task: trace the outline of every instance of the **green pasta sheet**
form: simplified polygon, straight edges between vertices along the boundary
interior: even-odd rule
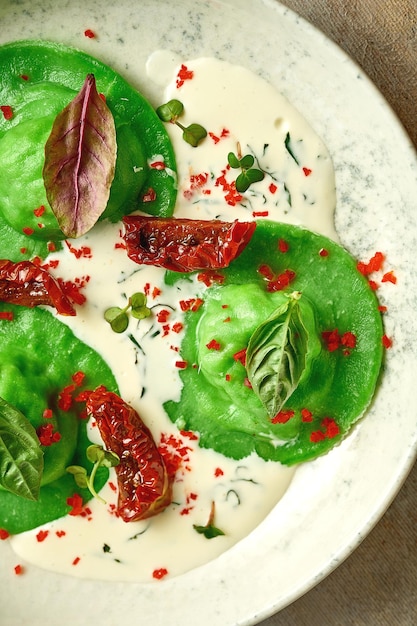
[[[115,120],[117,147],[116,169],[107,206],[100,219],[118,220],[124,215],[138,209],[154,215],[169,216],[173,213],[176,196],[176,165],[174,152],[166,130],[149,102],[118,74],[105,64],[83,52],[57,43],[34,40],[15,42],[0,47],[0,104],[11,107],[12,116],[0,115],[0,156],[2,164],[0,171],[0,217],[21,236],[23,229],[32,229],[33,233],[25,239],[44,242],[62,240],[64,236],[47,201],[43,180],[44,147],[56,116],[75,96],[82,87],[87,74],[94,74],[98,92],[103,94]],[[165,168],[157,169],[150,165],[155,160],[164,162]],[[42,205],[46,211],[39,217],[33,212]]]
[[[81,371],[85,376],[81,387],[75,386],[73,397],[85,389],[92,389],[103,384],[110,390],[117,392],[117,384],[108,366],[96,352],[77,339],[71,330],[48,311],[40,308],[32,309],[0,303],[0,311],[13,312],[13,319],[0,321],[0,397],[20,411],[37,431],[41,425],[52,424],[54,432],[59,432],[61,436],[59,441],[43,446],[44,464],[39,500],[31,501],[0,488],[0,527],[13,534],[24,531],[67,514],[70,508],[65,500],[77,491],[86,502],[93,496],[86,490],[80,490],[72,477],[65,471],[68,465],[83,465],[90,471],[91,465],[86,458],[86,449],[91,443],[86,432],[86,421],[80,417],[84,403],[74,401],[69,411],[61,410],[58,405],[60,392],[73,383],[72,375]],[[108,471],[100,468],[95,484],[97,490],[107,481]],[[52,409],[52,418],[44,418],[45,409]]]
[[[240,459],[254,452],[264,459],[294,464],[315,458],[329,450],[344,437],[370,404],[378,382],[383,356],[382,336],[383,328],[377,300],[366,279],[357,271],[356,262],[345,249],[327,238],[298,227],[267,221],[259,221],[254,236],[242,255],[223,271],[224,283],[210,286],[200,297],[205,301],[197,312],[188,312],[181,354],[189,366],[180,372],[183,385],[180,400],[167,402],[164,406],[171,420],[181,428],[199,433],[201,446],[213,449],[229,457]],[[291,415],[285,423],[273,423],[255,392],[247,385],[247,369],[236,356],[247,347],[250,336],[293,292],[299,293],[301,311],[308,337],[305,367],[298,385],[281,410]],[[276,277],[289,270],[296,274],[284,291],[268,292],[268,281],[258,269],[267,265]],[[337,329],[339,336],[351,332],[356,338],[356,346],[352,348],[342,346],[331,352],[321,334]],[[288,244],[288,252],[281,252],[278,243],[281,239]],[[167,283],[179,280],[173,273],[167,273]]]

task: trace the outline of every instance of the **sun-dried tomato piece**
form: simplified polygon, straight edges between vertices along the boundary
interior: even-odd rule
[[[164,461],[157,448],[150,431],[135,410],[121,399],[117,394],[107,391],[104,387],[99,387],[89,395],[87,402],[87,411],[96,421],[106,448],[118,455],[121,461],[115,468],[118,484],[118,505],[117,512],[125,522],[138,521],[155,515],[161,512],[171,503],[172,495],[172,481],[169,477]]]
[[[123,220],[125,227],[124,237],[127,247],[127,255],[134,261],[140,264],[156,265],[171,270],[185,272],[200,270],[225,268],[241,253],[249,242],[256,227],[256,222],[228,222],[217,220],[197,220],[178,218],[157,218],[145,216],[125,216]]]
[[[63,315],[76,315],[76,311],[62,289],[57,280],[44,268],[34,263],[27,261],[13,262],[9,260],[0,260],[0,301],[24,306],[32,308],[38,305],[48,305],[56,308],[57,312]]]

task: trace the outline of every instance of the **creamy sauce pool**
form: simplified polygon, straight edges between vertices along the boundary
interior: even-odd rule
[[[83,516],[67,516],[11,538],[12,547],[22,558],[41,567],[74,576],[107,580],[148,582],[165,573],[172,577],[210,561],[244,537],[261,522],[287,490],[295,470],[251,456],[240,461],[234,461],[212,451],[200,449],[195,441],[180,433],[165,414],[162,405],[168,399],[179,399],[181,390],[178,365],[182,335],[179,324],[183,321],[180,302],[199,295],[204,299],[204,285],[196,281],[182,281],[174,287],[164,285],[164,270],[134,264],[118,244],[122,243],[120,224],[100,223],[84,237],[70,243],[78,250],[87,245],[92,255],[77,257],[66,247],[48,258],[60,260],[55,273],[65,279],[90,277],[84,290],[87,300],[74,318],[59,318],[71,327],[76,335],[99,352],[114,371],[122,398],[134,407],[151,430],[157,443],[170,440],[172,447],[184,450],[183,463],[174,483],[173,503],[161,514],[148,520],[126,524],[113,514],[117,499],[113,469],[109,481],[100,494],[107,503],[91,500]],[[184,104],[183,124],[200,123],[208,130],[208,136],[197,149],[182,141],[180,128],[167,124],[178,162],[178,198],[175,216],[203,219],[250,220],[262,217],[301,225],[334,238],[335,183],[331,159],[324,145],[298,112],[267,83],[247,70],[213,59],[206,58],[184,63],[192,77],[181,81],[181,60],[171,53],[160,51],[151,56],[147,66],[149,78],[167,85],[164,102],[174,97]],[[131,293],[145,290],[153,315],[142,321],[131,319],[127,331],[120,335],[113,332],[102,315],[109,306],[123,306]],[[243,154],[253,154],[256,164],[267,173],[263,181],[252,186],[238,203],[229,186],[239,172],[227,168],[227,154],[236,151],[239,142]],[[193,525],[207,524],[212,502],[215,502],[215,523],[225,534],[210,540],[195,531]],[[92,422],[89,426],[92,441],[100,442],[98,430]],[[44,541],[38,540],[40,530],[48,531]],[[168,319],[157,314],[169,310]]]

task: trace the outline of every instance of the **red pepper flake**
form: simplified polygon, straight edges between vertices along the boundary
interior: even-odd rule
[[[274,275],[273,271],[272,270],[268,265],[264,264],[262,264],[258,269],[258,273],[268,280],[272,280]]]
[[[14,568],[14,571],[16,575],[22,575],[24,573],[24,569],[22,565],[21,564],[17,564]]]
[[[5,540],[9,538],[10,537],[10,533],[7,530],[0,528],[0,540]]]
[[[166,323],[170,315],[170,311],[166,309],[162,309],[164,310],[159,311],[157,315],[157,321],[160,323]]]
[[[61,538],[65,536],[66,534],[67,533],[63,530],[59,530],[55,531],[55,533],[58,538]]]
[[[24,227],[22,230],[25,235],[30,236],[34,233],[34,229],[30,227]]]
[[[348,331],[341,335],[339,333],[338,328],[331,331],[322,331],[322,338],[329,352],[335,351],[340,347],[348,348],[349,349],[343,353],[346,355],[350,354],[349,350],[355,348],[357,339],[353,332]]]
[[[198,439],[197,434],[186,431],[180,433],[182,437],[178,437],[162,433],[161,437],[161,441],[158,447],[158,450],[164,461],[167,468],[168,475],[173,479],[178,471],[181,470],[190,471],[189,460],[190,462],[189,454],[193,449],[182,440],[187,437],[189,440]]]
[[[154,287],[152,293],[152,298],[154,299],[160,295],[161,293],[161,289],[157,287]]]
[[[22,80],[27,81],[29,80],[29,76],[26,74],[21,74],[20,77]]]
[[[7,120],[9,120],[13,118],[13,110],[11,106],[6,105],[2,105],[1,107],[0,105],[0,110],[2,111],[4,119]]]
[[[81,305],[86,302],[86,297],[82,294],[80,290],[84,288],[91,278],[88,276],[80,278],[75,278],[74,281],[64,281],[58,277],[58,282],[67,297],[77,304]]]
[[[117,492],[117,486],[111,481],[110,480],[108,484],[109,486],[112,490],[112,491]]]
[[[48,537],[49,533],[49,531],[47,530],[41,530],[37,533],[36,538],[38,542],[42,542]]]
[[[25,254],[27,250],[26,248],[22,247],[21,249],[20,247],[20,252],[23,254]]]
[[[293,280],[294,280],[296,275],[295,272],[287,268],[286,270],[271,280],[267,284],[267,292],[274,292],[283,290],[288,287]]]
[[[372,290],[375,291],[379,288],[379,286],[377,282],[373,280],[369,280],[369,285]]]
[[[142,201],[145,202],[151,202],[155,201],[157,196],[156,192],[152,187],[148,188],[142,196]]]
[[[232,381],[231,380],[231,376],[230,374],[226,374],[225,376],[225,380],[228,382]]]
[[[92,39],[96,37],[96,36],[93,30],[89,29],[86,29],[84,32],[85,37]]]
[[[231,321],[231,317],[229,316],[222,321],[225,323],[227,323]]]
[[[48,242],[47,247],[48,251],[51,252],[55,252],[56,250],[56,246],[55,242]]]
[[[179,88],[183,85],[186,80],[190,80],[194,77],[194,72],[190,70],[183,64],[182,64],[179,71],[178,72],[176,80],[176,87]]]
[[[53,411],[50,409],[48,408],[44,410],[42,416],[46,419],[51,419],[53,416]]]
[[[386,283],[384,282],[389,282],[393,284],[395,284],[397,283],[397,279],[393,271],[389,271],[382,276],[381,282]]]
[[[244,386],[245,386],[250,389],[252,389],[252,385],[249,379],[250,378],[245,377],[244,382]]]
[[[282,239],[279,239],[278,244],[278,250],[282,253],[284,253],[288,252],[289,248],[289,246],[288,242]]]
[[[81,514],[83,510],[83,502],[82,498],[78,493],[74,493],[73,496],[67,498],[66,503],[67,505],[71,507],[71,509],[68,514],[72,516],[76,516],[81,515]]]
[[[308,177],[312,172],[312,170],[306,167],[303,167],[303,172],[306,177]]]
[[[34,211],[33,212],[36,217],[40,217],[44,214],[45,210],[45,206],[44,205],[40,205],[38,208],[34,209]]]
[[[126,249],[126,244],[122,242],[117,242],[114,244],[114,248],[117,249],[127,250]]]
[[[276,184],[272,183],[270,183],[269,188],[269,190],[271,194],[275,194],[278,189],[278,186]]]
[[[183,515],[187,515],[192,511],[194,507],[185,507],[180,511],[180,515],[183,516]]]
[[[376,252],[370,260],[366,263],[361,261],[357,263],[357,268],[359,272],[366,276],[374,272],[377,272],[381,270],[385,259],[384,255],[380,252]]]
[[[213,339],[205,346],[210,350],[214,350],[218,351],[221,350],[221,345],[217,340]]]
[[[12,311],[3,311],[1,312],[0,313],[0,320],[13,321],[14,317],[14,315]]]
[[[385,333],[382,337],[382,343],[385,348],[388,349],[392,347],[392,341]]]
[[[225,276],[222,274],[215,271],[206,271],[198,274],[197,277],[198,281],[203,282],[209,288],[213,283],[222,284],[225,280]]]
[[[296,413],[292,410],[283,410],[279,412],[270,420],[274,424],[280,423],[278,424],[283,424],[287,423],[294,415]]]
[[[168,574],[168,570],[165,568],[158,568],[160,569],[155,569],[152,574],[153,578],[159,580],[163,578]]]
[[[378,310],[382,313],[386,313],[387,311],[387,306],[383,305],[379,305],[378,308]]]
[[[244,366],[246,366],[246,355],[247,349],[245,348],[237,352],[233,355],[233,357],[236,362],[238,361]]]
[[[182,323],[180,322],[175,322],[172,327],[172,331],[178,334],[179,333],[183,330],[184,327]]]
[[[76,566],[80,561],[81,560],[79,556],[75,557],[75,558],[72,563],[73,566]]]
[[[352,349],[356,347],[356,337],[352,332],[348,331],[341,336],[341,344],[346,347]]]
[[[334,419],[329,417],[324,417],[321,423],[321,424],[324,429],[325,427],[325,437],[331,439],[339,435],[340,431],[339,427]]]
[[[74,383],[78,386],[80,386],[83,384],[85,377],[85,373],[81,371],[77,371],[72,375],[72,379]]]
[[[180,361],[180,360],[175,362],[175,367],[177,367],[179,369],[186,369],[188,366],[188,362],[186,361]]]
[[[194,312],[198,311],[198,310],[204,302],[202,299],[198,298],[193,298],[191,299],[185,300],[181,300],[179,303],[180,308],[183,312],[190,311]]]
[[[214,472],[215,477],[219,477],[224,475],[224,471],[221,468],[217,467]]]
[[[253,217],[266,217],[269,215],[269,211],[267,210],[263,211],[253,211],[252,214]]]
[[[197,441],[198,439],[198,435],[192,431],[187,431],[181,430],[180,433],[182,437],[187,438],[192,441]]]
[[[329,253],[327,249],[323,248],[322,247],[319,251],[319,256],[324,258],[329,256]]]
[[[53,424],[49,423],[40,426],[37,430],[37,434],[41,445],[45,446],[49,446],[61,440],[61,434],[57,431],[53,432]]]
[[[311,422],[313,421],[313,417],[312,412],[308,409],[307,408],[303,408],[301,411],[301,415],[302,421],[306,423]]]
[[[224,170],[221,171],[221,176],[218,177],[215,182],[215,187],[220,186],[226,194],[224,197],[226,202],[229,206],[235,206],[241,202],[244,197],[236,191],[235,180],[229,183],[226,178],[226,174],[230,167],[231,166],[227,166]]]
[[[70,252],[78,259],[82,257],[85,258],[92,258],[92,252],[90,247],[86,246],[81,246],[81,248],[77,248],[73,246],[72,245],[68,240],[64,240]]]
[[[322,431],[318,430],[319,431],[313,431],[310,435],[310,441],[313,443],[317,443],[324,440],[325,439],[325,435]]]
[[[149,164],[150,167],[159,171],[164,170],[166,169],[166,165],[164,161],[155,161]]]

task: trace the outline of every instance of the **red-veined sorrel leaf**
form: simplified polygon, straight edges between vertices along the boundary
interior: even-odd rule
[[[77,237],[83,235],[94,225],[106,207],[114,174],[117,148],[115,127],[112,113],[97,92],[94,74],[88,74],[82,88],[75,98],[59,113],[54,122],[51,133],[45,145],[45,159],[43,174],[47,197],[63,233],[68,237]]]

